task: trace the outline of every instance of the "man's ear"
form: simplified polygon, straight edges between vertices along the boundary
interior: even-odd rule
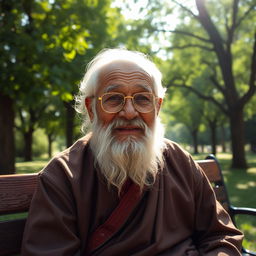
[[[85,105],[89,116],[91,123],[92,121],[94,116],[93,112],[92,107],[93,102],[91,101],[93,101],[92,98],[89,97],[85,99]]]
[[[161,107],[163,100],[162,98],[158,98],[157,103],[156,109],[157,111],[157,115],[158,115],[161,108]]]

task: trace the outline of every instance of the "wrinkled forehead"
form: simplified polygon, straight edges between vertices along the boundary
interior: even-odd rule
[[[148,88],[148,90],[153,91],[153,79],[143,68],[136,64],[132,62],[126,61],[115,61],[101,67],[99,72],[98,81],[98,87],[97,91],[104,89],[102,88],[117,86],[131,86],[136,87],[134,86]]]

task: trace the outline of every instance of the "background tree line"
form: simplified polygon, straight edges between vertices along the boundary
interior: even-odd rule
[[[164,76],[164,84],[168,89],[162,113],[162,118],[166,125],[166,134],[172,139],[178,138],[179,142],[193,144],[195,153],[199,152],[198,145],[211,145],[211,152],[216,153],[216,145],[221,143],[223,151],[230,140],[233,156],[232,167],[246,167],[245,142],[251,143],[251,149],[255,151],[256,87],[255,81],[256,73],[256,20],[255,16],[256,0],[222,0],[217,2],[213,0],[177,1],[126,1],[126,4],[108,0],[84,0],[80,1],[70,0],[25,0],[18,2],[14,0],[1,0],[0,33],[2,39],[0,45],[0,70],[1,74],[0,93],[0,173],[11,173],[15,172],[15,132],[16,134],[16,148],[24,147],[19,152],[27,162],[33,157],[32,149],[34,132],[40,128],[44,133],[48,141],[48,155],[52,155],[52,142],[65,137],[65,146],[70,146],[79,135],[79,120],[76,116],[73,106],[78,84],[90,59],[100,50],[105,47],[125,46],[129,49],[138,50],[149,54],[158,65]],[[136,4],[138,17],[127,19],[126,14]]]

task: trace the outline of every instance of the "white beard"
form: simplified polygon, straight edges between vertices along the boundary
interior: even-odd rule
[[[106,179],[109,186],[112,185],[116,187],[120,193],[123,185],[127,178],[129,178],[143,189],[143,187],[152,185],[155,181],[157,173],[163,168],[163,157],[164,141],[163,143],[164,131],[163,126],[157,117],[153,131],[140,119],[129,121],[122,119],[116,119],[106,127],[102,127],[99,121],[95,118],[92,124],[93,135],[90,141],[90,146],[94,154],[95,160],[94,164],[99,166],[101,172]],[[129,136],[123,141],[118,141],[112,133],[113,129],[123,125],[133,125],[138,126],[143,129],[145,134],[142,139],[139,139],[134,136]]]

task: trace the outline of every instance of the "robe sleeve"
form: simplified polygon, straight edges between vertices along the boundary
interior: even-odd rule
[[[228,255],[236,256],[240,255],[242,241],[243,235],[233,224],[230,217],[221,205],[216,199],[214,192],[208,180],[203,172],[200,167],[196,164],[195,166],[196,170],[196,187],[195,200],[196,204],[195,230],[196,230],[194,238],[196,244],[201,255],[208,256],[230,256]]]
[[[80,255],[79,251],[80,247],[80,241],[78,237],[76,223],[76,210],[75,203],[66,174],[60,170],[55,166],[50,164],[43,172],[39,174],[38,186],[32,200],[26,225],[23,237],[21,256],[49,256],[53,255],[64,256],[76,256]]]

